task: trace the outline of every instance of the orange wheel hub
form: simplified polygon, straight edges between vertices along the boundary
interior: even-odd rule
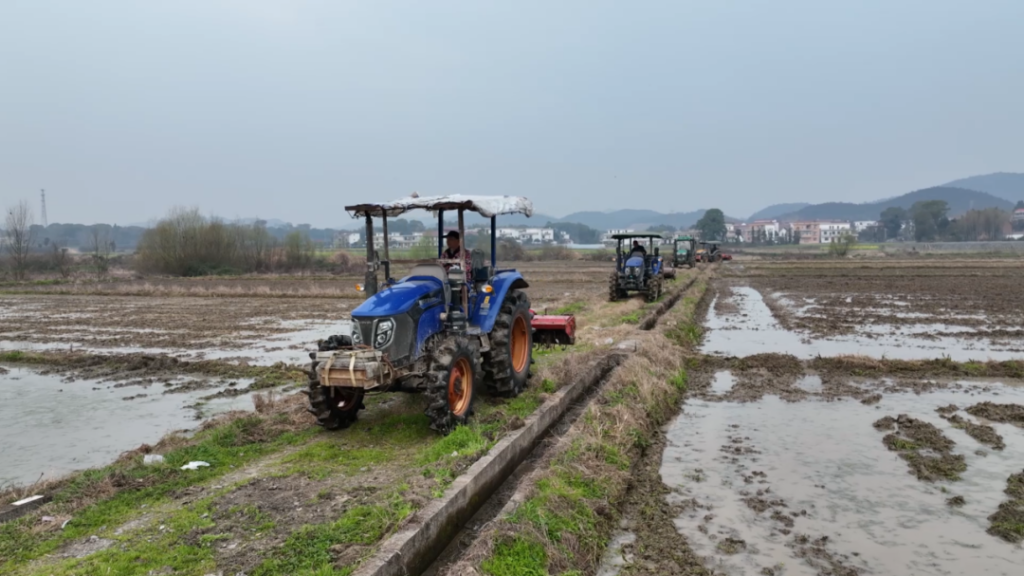
[[[451,368],[448,386],[448,397],[449,407],[452,413],[458,416],[463,416],[468,410],[472,398],[473,380],[473,376],[469,360],[465,358],[459,358]]]
[[[529,361],[529,354],[530,350],[529,341],[529,329],[526,320],[523,316],[518,316],[514,321],[511,332],[510,345],[510,351],[513,369],[517,373],[522,373],[526,368]]]

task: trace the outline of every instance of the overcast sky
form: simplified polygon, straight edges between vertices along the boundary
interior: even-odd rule
[[[0,5],[0,206],[29,198],[38,212],[38,190],[46,188],[50,222],[145,222],[180,204],[229,218],[256,216],[327,226],[351,223],[341,209],[346,203],[442,193],[526,195],[543,214],[643,206],[663,211],[718,207],[739,218],[777,202],[878,199],[980,173],[1024,170],[1024,0],[924,0],[606,1],[592,0],[440,1],[243,0],[105,1],[1,0]]]

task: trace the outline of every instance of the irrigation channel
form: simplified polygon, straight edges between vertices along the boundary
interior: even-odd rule
[[[525,498],[534,473],[543,469],[552,450],[597,396],[629,354],[628,348],[635,345],[625,340],[620,347],[592,352],[589,368],[581,372],[571,384],[564,386],[535,413],[527,419],[522,429],[503,440],[456,482],[443,498],[429,506],[420,513],[422,520],[392,536],[376,555],[361,565],[354,576],[445,575],[462,560],[466,552],[492,521],[513,511]],[[699,277],[695,276],[669,294],[638,323],[639,330],[648,331],[658,325],[659,319],[675,306]]]

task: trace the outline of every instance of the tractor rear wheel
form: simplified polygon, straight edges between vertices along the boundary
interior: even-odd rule
[[[491,350],[483,355],[483,369],[488,392],[492,395],[511,397],[518,396],[527,386],[531,374],[533,335],[533,329],[531,323],[530,302],[527,294],[519,290],[510,290],[502,304],[490,337]]]
[[[431,421],[430,428],[446,435],[459,425],[466,423],[473,410],[476,383],[481,374],[478,362],[479,349],[466,338],[452,336],[441,340],[433,351],[427,381],[426,393],[428,405],[425,413]]]
[[[617,271],[612,273],[609,282],[609,301],[614,302],[625,297],[626,296],[625,291],[620,288],[619,281],[619,275]]]

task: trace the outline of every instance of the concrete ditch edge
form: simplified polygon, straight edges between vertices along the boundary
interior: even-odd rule
[[[551,398],[526,420],[524,426],[501,440],[483,457],[472,465],[467,472],[456,479],[441,498],[432,501],[416,514],[418,522],[398,532],[385,541],[379,551],[354,572],[352,576],[405,576],[421,573],[427,569],[458,531],[494,493],[514,470],[533,450],[544,435],[587,390],[604,379],[622,360],[623,354],[610,354],[597,360],[600,364],[597,377],[586,381],[578,380],[554,393]]]

